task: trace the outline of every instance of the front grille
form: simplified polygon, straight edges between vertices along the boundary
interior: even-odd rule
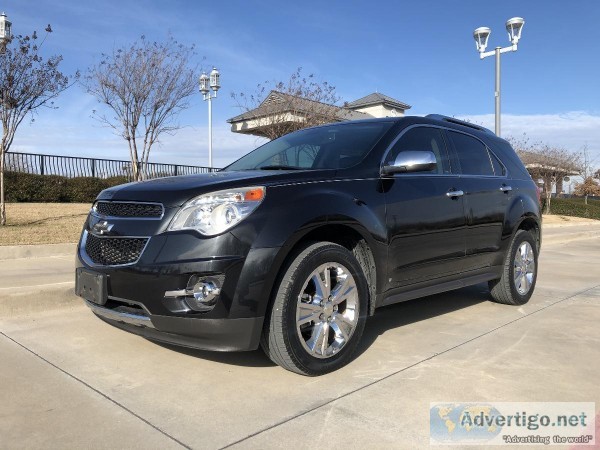
[[[100,214],[107,216],[116,217],[147,218],[161,218],[163,213],[163,208],[162,204],[150,203],[122,202],[110,201],[99,201],[94,205],[94,210]]]
[[[92,234],[88,234],[85,245],[85,252],[93,263],[100,265],[117,265],[130,264],[136,262],[139,258],[149,238],[134,238],[98,237]]]

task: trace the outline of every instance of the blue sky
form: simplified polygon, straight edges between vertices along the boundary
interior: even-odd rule
[[[377,90],[414,106],[409,114],[438,113],[462,117],[493,127],[493,58],[479,60],[471,32],[479,25],[492,28],[489,48],[509,45],[504,24],[509,17],[522,16],[526,21],[518,52],[502,55],[503,135],[522,135],[578,151],[585,143],[600,162],[600,63],[596,45],[600,40],[600,1],[567,2],[556,0],[519,2],[445,1],[306,1],[299,2],[267,1],[242,1],[214,2],[173,0],[169,2],[118,0],[32,2],[24,0],[0,0],[0,9],[8,13],[15,34],[27,34],[51,23],[54,30],[44,45],[44,52],[63,54],[65,72],[84,71],[103,53],[130,43],[142,34],[160,41],[170,33],[181,42],[197,45],[198,61],[208,70],[212,64],[221,69],[222,88],[213,108],[215,166],[224,165],[255,147],[261,140],[231,133],[225,120],[240,113],[229,93],[253,90],[263,80],[285,80],[298,67],[336,86],[338,94],[348,102]],[[127,144],[89,116],[98,104],[77,85],[59,98],[57,111],[41,111],[33,125],[22,124],[12,150],[127,159]],[[198,94],[178,120],[185,128],[163,139],[162,145],[152,151],[151,160],[203,165],[207,163],[207,107]]]

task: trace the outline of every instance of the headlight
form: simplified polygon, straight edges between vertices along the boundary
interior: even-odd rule
[[[194,229],[207,236],[217,235],[231,228],[240,222],[253,212],[264,199],[266,191],[264,186],[249,187],[219,191],[201,195],[187,202],[175,216],[168,228],[169,231],[189,229]]]

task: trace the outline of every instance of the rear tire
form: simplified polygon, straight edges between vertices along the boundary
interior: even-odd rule
[[[364,329],[368,307],[368,287],[362,268],[352,253],[340,245],[328,242],[312,243],[302,249],[285,268],[276,290],[273,305],[267,316],[260,345],[273,362],[290,371],[309,376],[319,375],[339,369],[350,361],[358,345]]]
[[[534,292],[537,277],[538,261],[538,252],[534,237],[530,232],[523,230],[518,230],[514,237],[509,250],[506,255],[501,278],[488,282],[493,301],[504,304],[513,305],[522,305],[528,302]]]

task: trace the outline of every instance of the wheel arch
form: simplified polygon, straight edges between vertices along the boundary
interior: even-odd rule
[[[385,269],[382,258],[377,256],[377,245],[365,230],[361,230],[359,226],[347,224],[322,224],[309,229],[304,229],[296,233],[283,245],[275,258],[271,279],[266,283],[264,295],[269,300],[265,310],[265,316],[273,305],[274,293],[287,267],[295,258],[309,243],[320,242],[331,242],[342,246],[352,252],[363,269],[369,289],[368,310],[370,315],[374,314],[377,283],[380,283]]]

